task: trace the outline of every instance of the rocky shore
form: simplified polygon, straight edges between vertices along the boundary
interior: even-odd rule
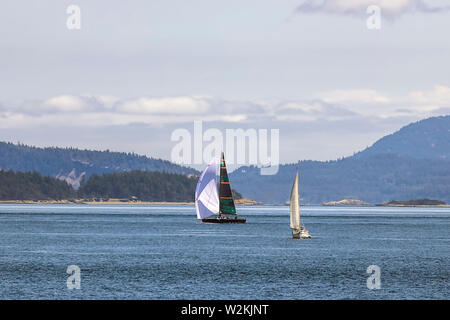
[[[325,202],[325,203],[321,204],[324,206],[370,206],[370,204],[366,202],[360,200],[348,199],[343,199],[345,200]]]
[[[444,202],[439,200],[427,199],[417,199],[413,200],[401,201],[393,200],[386,203],[378,204],[375,205],[377,206],[381,206],[400,207],[427,207],[431,206],[436,207],[449,207],[450,205],[449,205]]]
[[[244,198],[240,198],[242,199],[238,199],[234,200],[235,204],[236,205],[241,206],[239,205],[245,206],[260,205],[264,205],[261,203],[250,199]]]

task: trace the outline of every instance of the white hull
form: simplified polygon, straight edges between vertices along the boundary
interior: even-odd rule
[[[300,229],[296,229],[292,231],[292,235],[293,239],[308,239],[312,238],[308,230],[302,225]]]

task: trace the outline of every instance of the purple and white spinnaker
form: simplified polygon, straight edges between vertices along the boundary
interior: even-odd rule
[[[197,218],[200,219],[208,217],[214,214],[219,213],[219,197],[217,188],[216,175],[216,170],[217,166],[215,160],[213,160],[202,173],[197,184],[195,195],[195,203],[197,215]]]

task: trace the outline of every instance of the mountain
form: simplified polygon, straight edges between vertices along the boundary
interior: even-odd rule
[[[398,131],[379,140],[370,147],[350,157],[334,161],[301,161],[296,164],[280,165],[278,173],[272,176],[262,176],[257,167],[241,167],[230,174],[232,185],[244,196],[260,202],[282,204],[288,200],[295,173],[298,167],[300,176],[300,193],[303,203],[314,204],[345,199],[357,199],[372,203],[379,203],[394,200],[404,200],[422,198],[430,198],[450,202],[450,116],[443,116],[426,119],[403,127]]]
[[[429,198],[450,202],[450,162],[445,160],[427,159],[417,159],[407,156],[391,154],[382,154],[360,159],[351,157],[340,160],[324,162],[316,161],[301,161],[296,164],[281,165],[277,174],[270,176],[260,175],[260,169],[255,167],[241,167],[230,174],[230,179],[233,187],[245,197],[264,203],[283,204],[288,200],[297,167],[299,171],[300,194],[303,204],[320,204],[324,202],[346,199],[357,199],[371,203],[378,203],[385,202],[395,199],[406,199]]]
[[[56,177],[67,182],[76,188],[78,188],[83,178],[87,178],[93,174],[98,174],[136,170],[155,171],[188,175],[192,174],[197,175],[197,171],[191,168],[180,166],[165,160],[150,158],[132,153],[125,153],[105,151],[99,151],[83,150],[72,148],[59,148],[55,147],[41,148],[19,144],[19,145],[4,142],[0,142],[0,169],[26,172],[35,171],[40,173],[45,176]]]
[[[447,116],[433,117],[409,124],[398,131],[382,138],[376,142],[370,147],[354,155],[357,158],[368,157],[373,155],[391,153],[405,155],[421,159],[439,159],[450,160],[450,115]]]

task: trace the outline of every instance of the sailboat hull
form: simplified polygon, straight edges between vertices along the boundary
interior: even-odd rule
[[[235,218],[226,217],[220,216],[222,217],[218,217],[204,218],[203,217],[202,222],[207,223],[214,223],[227,224],[246,223],[246,218],[234,217]]]
[[[292,238],[295,239],[308,239],[312,238],[308,230],[302,225],[300,229],[298,229],[292,230]]]

